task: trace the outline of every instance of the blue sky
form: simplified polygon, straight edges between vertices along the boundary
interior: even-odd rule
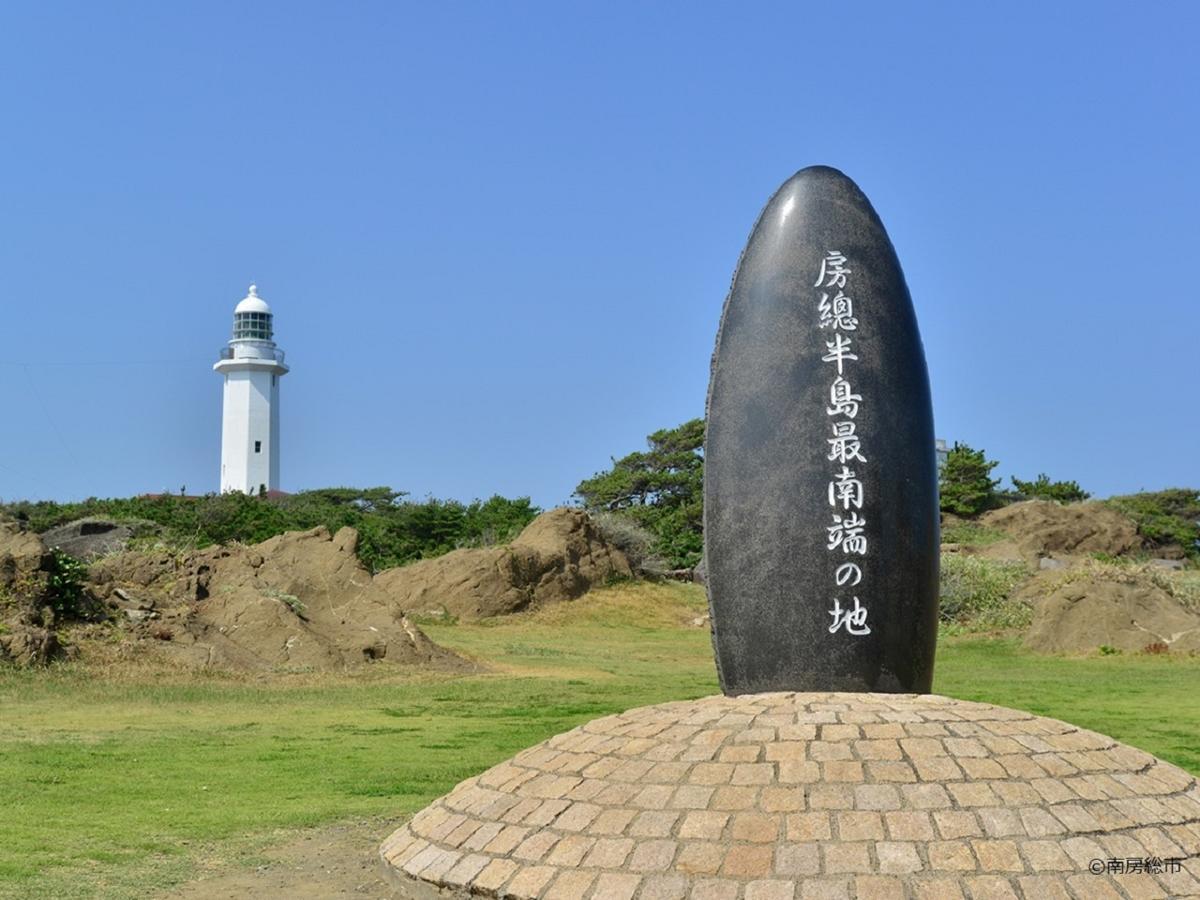
[[[938,435],[984,448],[1005,476],[1072,478],[1099,495],[1198,483],[1200,318],[1196,275],[1200,249],[1199,5],[1188,3],[965,4],[83,3],[7,2],[0,9],[0,298],[5,314],[0,360],[0,498],[64,499],[218,487],[221,381],[210,369],[250,281],[271,304],[292,371],[282,382],[283,488],[388,484],[424,497],[530,496],[544,507],[568,500],[577,482],[644,443],[646,433],[702,414],[713,340],[732,270],[762,203],[794,170],[817,162],[842,168],[868,193],[889,230],[909,280],[929,361]]]

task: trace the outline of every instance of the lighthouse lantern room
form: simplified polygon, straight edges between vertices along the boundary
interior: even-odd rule
[[[251,284],[247,295],[235,308],[232,338],[220,352],[220,358],[212,367],[224,378],[220,491],[240,491],[247,494],[257,494],[279,489],[280,455],[279,432],[279,378],[290,370],[284,363],[284,354],[273,341],[273,318],[269,305],[257,295],[256,285]]]

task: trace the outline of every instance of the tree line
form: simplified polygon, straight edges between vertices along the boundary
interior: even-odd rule
[[[612,467],[580,482],[575,491],[585,508],[628,517],[655,536],[654,551],[675,568],[695,566],[703,552],[702,512],[703,506],[704,420],[697,417],[675,428],[659,430],[647,437],[648,448],[613,460]],[[941,512],[970,518],[1011,503],[1034,498],[1068,504],[1088,499],[1091,495],[1074,480],[1056,482],[1043,473],[1028,481],[1012,476],[1012,489],[1005,490],[991,472],[999,463],[964,443],[955,443],[939,471],[939,495]],[[1178,488],[1111,498],[1105,501],[1131,517],[1150,546],[1177,544],[1192,556],[1200,556],[1200,490]]]

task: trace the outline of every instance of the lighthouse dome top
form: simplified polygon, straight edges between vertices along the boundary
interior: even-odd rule
[[[255,284],[250,284],[247,296],[240,301],[235,308],[235,314],[240,313],[265,313],[269,314],[271,311],[269,305],[261,298],[257,294],[257,288]]]

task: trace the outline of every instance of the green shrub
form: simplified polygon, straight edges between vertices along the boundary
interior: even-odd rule
[[[690,568],[699,562],[703,549],[703,525],[704,419],[693,419],[673,429],[664,429],[647,436],[648,450],[631,453],[613,462],[613,467],[581,482],[575,492],[589,513],[604,511],[628,517],[656,536],[654,553],[664,559],[671,568]]]
[[[1007,560],[991,560],[968,554],[946,554],[942,556],[941,569],[939,616],[942,622],[967,631],[984,631],[1021,628],[1030,624],[1032,612],[1028,604],[1010,599],[1013,589],[1030,574],[1023,562]]]
[[[1044,499],[1063,503],[1076,502],[1088,499],[1092,495],[1082,489],[1076,481],[1059,481],[1051,482],[1048,476],[1042,472],[1034,481],[1022,481],[1014,476],[1011,480],[1017,492],[1027,499]]]
[[[998,505],[996,490],[999,480],[990,478],[991,470],[999,463],[987,460],[983,450],[975,450],[966,445],[956,442],[948,454],[939,474],[939,490],[940,508],[944,512],[962,516],[975,516]]]
[[[1136,523],[1139,533],[1151,547],[1180,546],[1190,556],[1200,559],[1200,491],[1188,488],[1175,488],[1157,492],[1147,492],[1110,498],[1106,503],[1128,516]]]
[[[85,563],[56,548],[50,551],[50,568],[47,581],[47,592],[46,597],[48,604],[53,610],[57,619],[72,619],[86,617],[89,613],[88,596],[84,587],[87,576],[87,567]]]

